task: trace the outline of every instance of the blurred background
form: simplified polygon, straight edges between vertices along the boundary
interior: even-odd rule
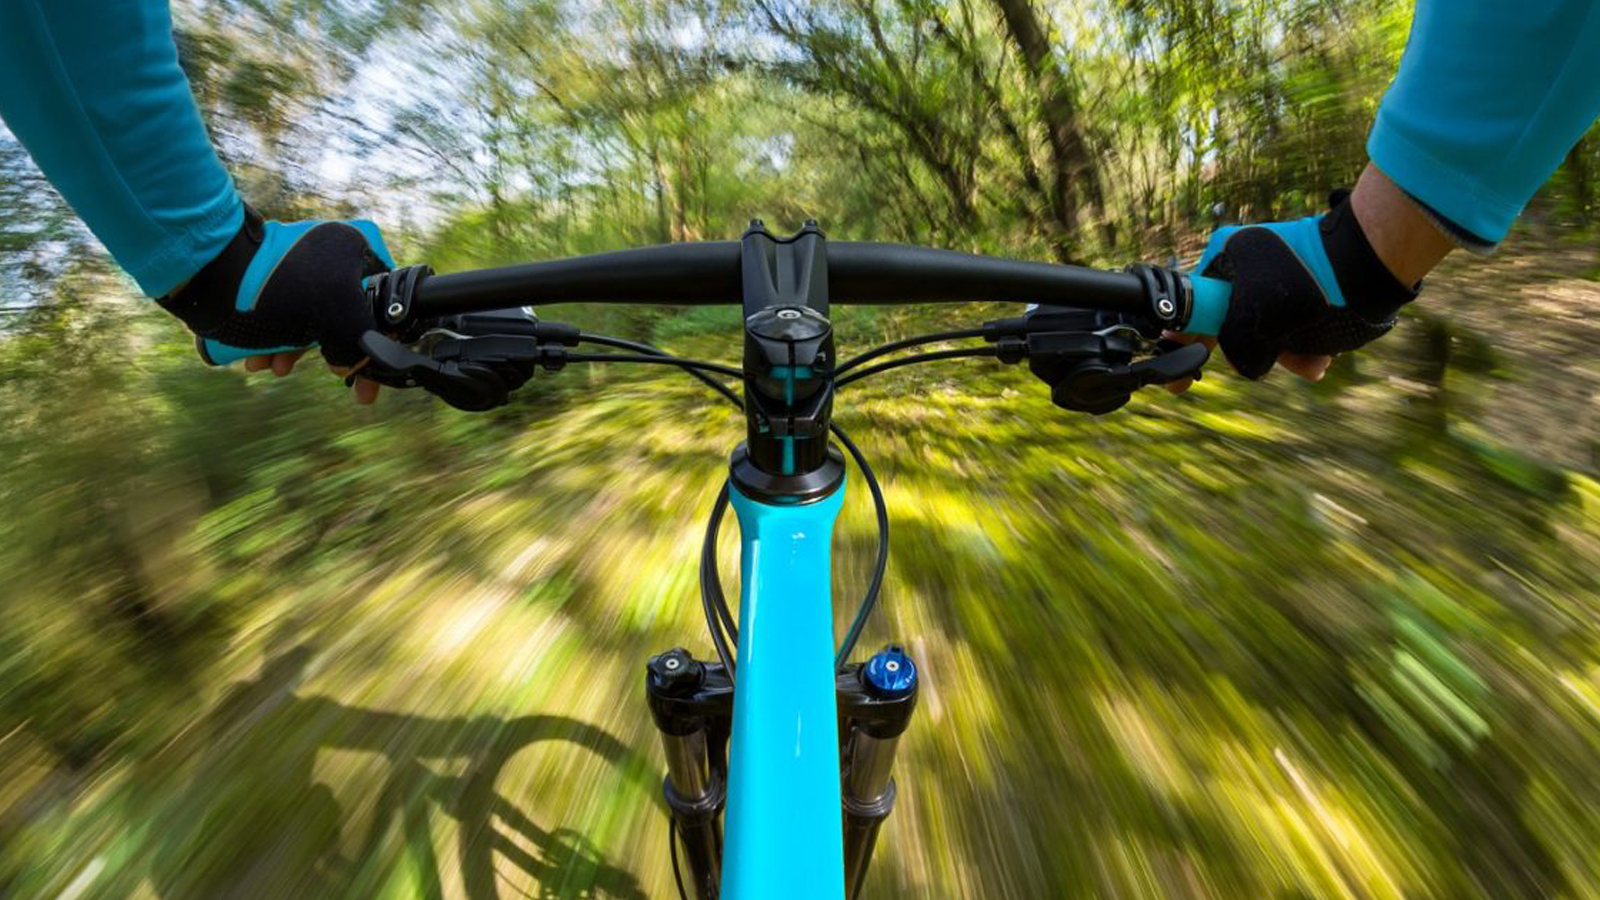
[[[1058,411],[1028,373],[968,360],[898,371],[848,391],[837,410],[883,478],[895,535],[884,601],[861,646],[902,639],[924,670],[924,694],[899,764],[900,795],[867,886],[871,898],[1600,898],[1600,266],[1595,227],[1600,140],[1579,143],[1497,256],[1450,260],[1396,333],[1309,386],[1279,375],[1251,385],[1217,369],[1185,397],[1153,393],[1100,420]],[[672,898],[660,762],[641,691],[644,659],[677,643],[709,656],[695,586],[702,525],[742,422],[680,373],[578,366],[536,379],[505,409],[475,416],[396,391],[361,409],[317,363],[288,379],[201,367],[182,328],[139,298],[9,138],[0,138],[0,851],[0,898]],[[175,3],[179,47],[214,136],[245,196],[273,217],[361,214],[378,220],[399,257],[451,270],[656,242],[735,237],[753,215],[782,230],[815,216],[831,234],[1097,264],[1192,259],[1215,224],[1310,214],[1362,170],[1366,129],[1404,45],[1412,7],[1406,0],[540,0],[217,0]],[[734,311],[564,308],[545,314],[710,359],[738,358]],[[847,350],[1011,310],[840,309],[836,328]],[[869,572],[875,542],[869,499],[855,492],[837,533],[838,617],[845,622]],[[723,534],[724,578],[735,578],[733,527]]]

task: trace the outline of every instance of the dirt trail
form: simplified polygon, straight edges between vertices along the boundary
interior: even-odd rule
[[[1500,252],[1487,258],[1455,253],[1430,280],[1419,311],[1465,329],[1487,341],[1497,364],[1476,419],[1500,440],[1551,463],[1593,473],[1600,471],[1600,336],[1600,248],[1593,239],[1576,240],[1550,232],[1535,231],[1515,235]]]

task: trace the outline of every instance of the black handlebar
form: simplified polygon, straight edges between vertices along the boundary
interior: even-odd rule
[[[740,304],[743,296],[740,241],[711,241],[662,245],[460,273],[432,275],[418,285],[407,313],[410,318],[431,318],[506,307],[570,302],[696,305]],[[837,241],[827,244],[828,294],[832,303],[867,304],[973,301],[1012,301],[1056,305],[1081,305],[1090,296],[1098,310],[1135,313],[1148,311],[1150,300],[1145,284],[1136,274],[983,256],[955,251],[886,243]]]
[[[1162,347],[1154,359],[1138,362],[1128,332],[1147,342],[1202,320],[1213,334],[1226,309],[1229,284],[1141,263],[1119,272],[985,256],[933,248],[874,242],[825,242],[813,221],[789,238],[776,237],[754,220],[742,240],[671,244],[444,275],[420,264],[376,275],[366,285],[379,328],[362,336],[371,364],[363,375],[395,386],[422,386],[464,409],[485,409],[498,405],[538,367],[554,370],[574,361],[657,362],[744,376],[751,460],[768,475],[832,471],[826,437],[835,389],[867,375],[913,362],[968,356],[989,356],[1008,364],[1023,361],[1052,387],[1052,399],[1064,408],[1100,413],[1120,407],[1138,387],[1193,376],[1206,358],[1205,347]],[[744,367],[738,370],[654,352],[626,356],[578,354],[569,349],[586,338],[575,328],[530,320],[526,329],[463,321],[478,312],[555,303],[744,305]],[[828,313],[830,304],[889,304],[977,301],[1037,303],[1025,317],[990,321],[978,332],[990,346],[925,353],[884,363],[840,378]]]

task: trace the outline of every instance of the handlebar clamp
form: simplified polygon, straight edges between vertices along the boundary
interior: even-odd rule
[[[404,333],[411,322],[412,308],[419,286],[435,272],[428,265],[412,265],[381,273],[368,279],[366,288],[376,321],[386,331]]]
[[[1124,271],[1137,277],[1144,288],[1148,303],[1151,322],[1160,330],[1180,330],[1182,325],[1189,320],[1193,307],[1193,292],[1189,277],[1180,271],[1147,263],[1135,263],[1125,267]]]

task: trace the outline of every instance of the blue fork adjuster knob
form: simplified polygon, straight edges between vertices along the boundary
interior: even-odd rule
[[[885,699],[893,699],[905,696],[915,689],[917,681],[917,668],[900,646],[891,645],[870,658],[862,670],[862,677],[866,687],[876,695]]]

